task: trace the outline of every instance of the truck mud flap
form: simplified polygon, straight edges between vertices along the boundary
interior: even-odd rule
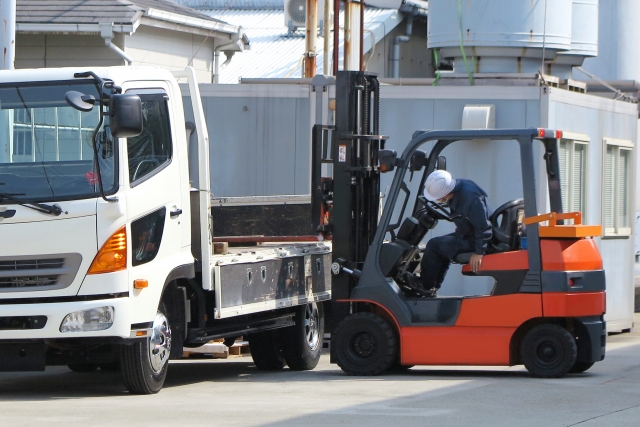
[[[46,345],[42,342],[8,342],[4,343],[0,343],[0,372],[33,371],[44,371],[46,364]]]

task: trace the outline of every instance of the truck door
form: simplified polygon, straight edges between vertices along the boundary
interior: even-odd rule
[[[182,213],[181,178],[177,148],[174,142],[175,126],[172,130],[168,95],[166,91],[157,89],[145,89],[126,92],[139,94],[142,102],[143,118],[143,132],[138,136],[127,139],[126,150],[127,158],[124,175],[129,187],[127,194],[127,211],[130,222],[130,282],[140,279],[148,280],[148,289],[132,290],[136,306],[132,311],[132,323],[148,321],[150,314],[154,315],[164,283],[171,270],[183,263],[181,253],[181,223],[188,220]]]

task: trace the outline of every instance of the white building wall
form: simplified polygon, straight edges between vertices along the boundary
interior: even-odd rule
[[[145,26],[140,26],[133,35],[126,37],[125,51],[133,60],[134,65],[150,65],[159,66],[171,70],[183,69],[187,66],[195,67],[198,83],[211,83],[213,71],[213,49],[214,38],[184,33]]]
[[[44,68],[78,66],[104,66],[123,65],[125,61],[114,52],[105,46],[104,40],[98,35],[58,34],[16,34],[16,52],[15,69],[34,68]],[[113,41],[115,45],[122,47],[124,41],[122,35],[116,35]]]

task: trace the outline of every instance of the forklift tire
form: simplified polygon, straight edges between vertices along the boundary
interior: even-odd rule
[[[591,368],[593,366],[595,362],[576,362],[573,366],[569,371],[569,373],[579,374],[584,372]]]
[[[295,371],[312,370],[317,366],[322,352],[324,331],[324,311],[322,303],[313,302],[299,307],[294,318],[296,323],[294,326],[281,330],[281,335],[283,339],[283,355],[286,362],[290,369]]]
[[[280,330],[269,330],[252,334],[247,337],[252,358],[258,370],[271,371],[281,370],[285,365],[285,361],[280,340]]]
[[[370,313],[361,312],[350,315],[339,324],[332,334],[331,349],[333,358],[342,370],[349,375],[356,375],[369,376],[378,375],[389,369],[397,359],[397,339],[393,330],[389,323],[377,315]]]
[[[153,324],[151,337],[128,345],[121,345],[119,363],[123,381],[128,391],[132,394],[154,394],[160,391],[165,381],[167,373],[171,348],[171,330],[164,306],[160,306]]]
[[[577,353],[577,347],[576,342],[571,333],[564,328],[560,326],[552,324],[544,324],[532,328],[525,336],[522,342],[521,349],[521,358],[526,368],[534,377],[549,378],[558,378],[563,376],[570,371],[576,363]]]
[[[89,363],[73,363],[66,366],[72,371],[78,373],[84,373],[93,372],[97,370],[98,369],[98,365],[97,364]]]

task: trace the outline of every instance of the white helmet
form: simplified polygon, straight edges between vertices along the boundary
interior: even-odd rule
[[[444,197],[450,193],[454,188],[456,184],[456,179],[448,172],[444,170],[436,170],[427,177],[424,188],[424,196],[431,201],[435,201]]]

